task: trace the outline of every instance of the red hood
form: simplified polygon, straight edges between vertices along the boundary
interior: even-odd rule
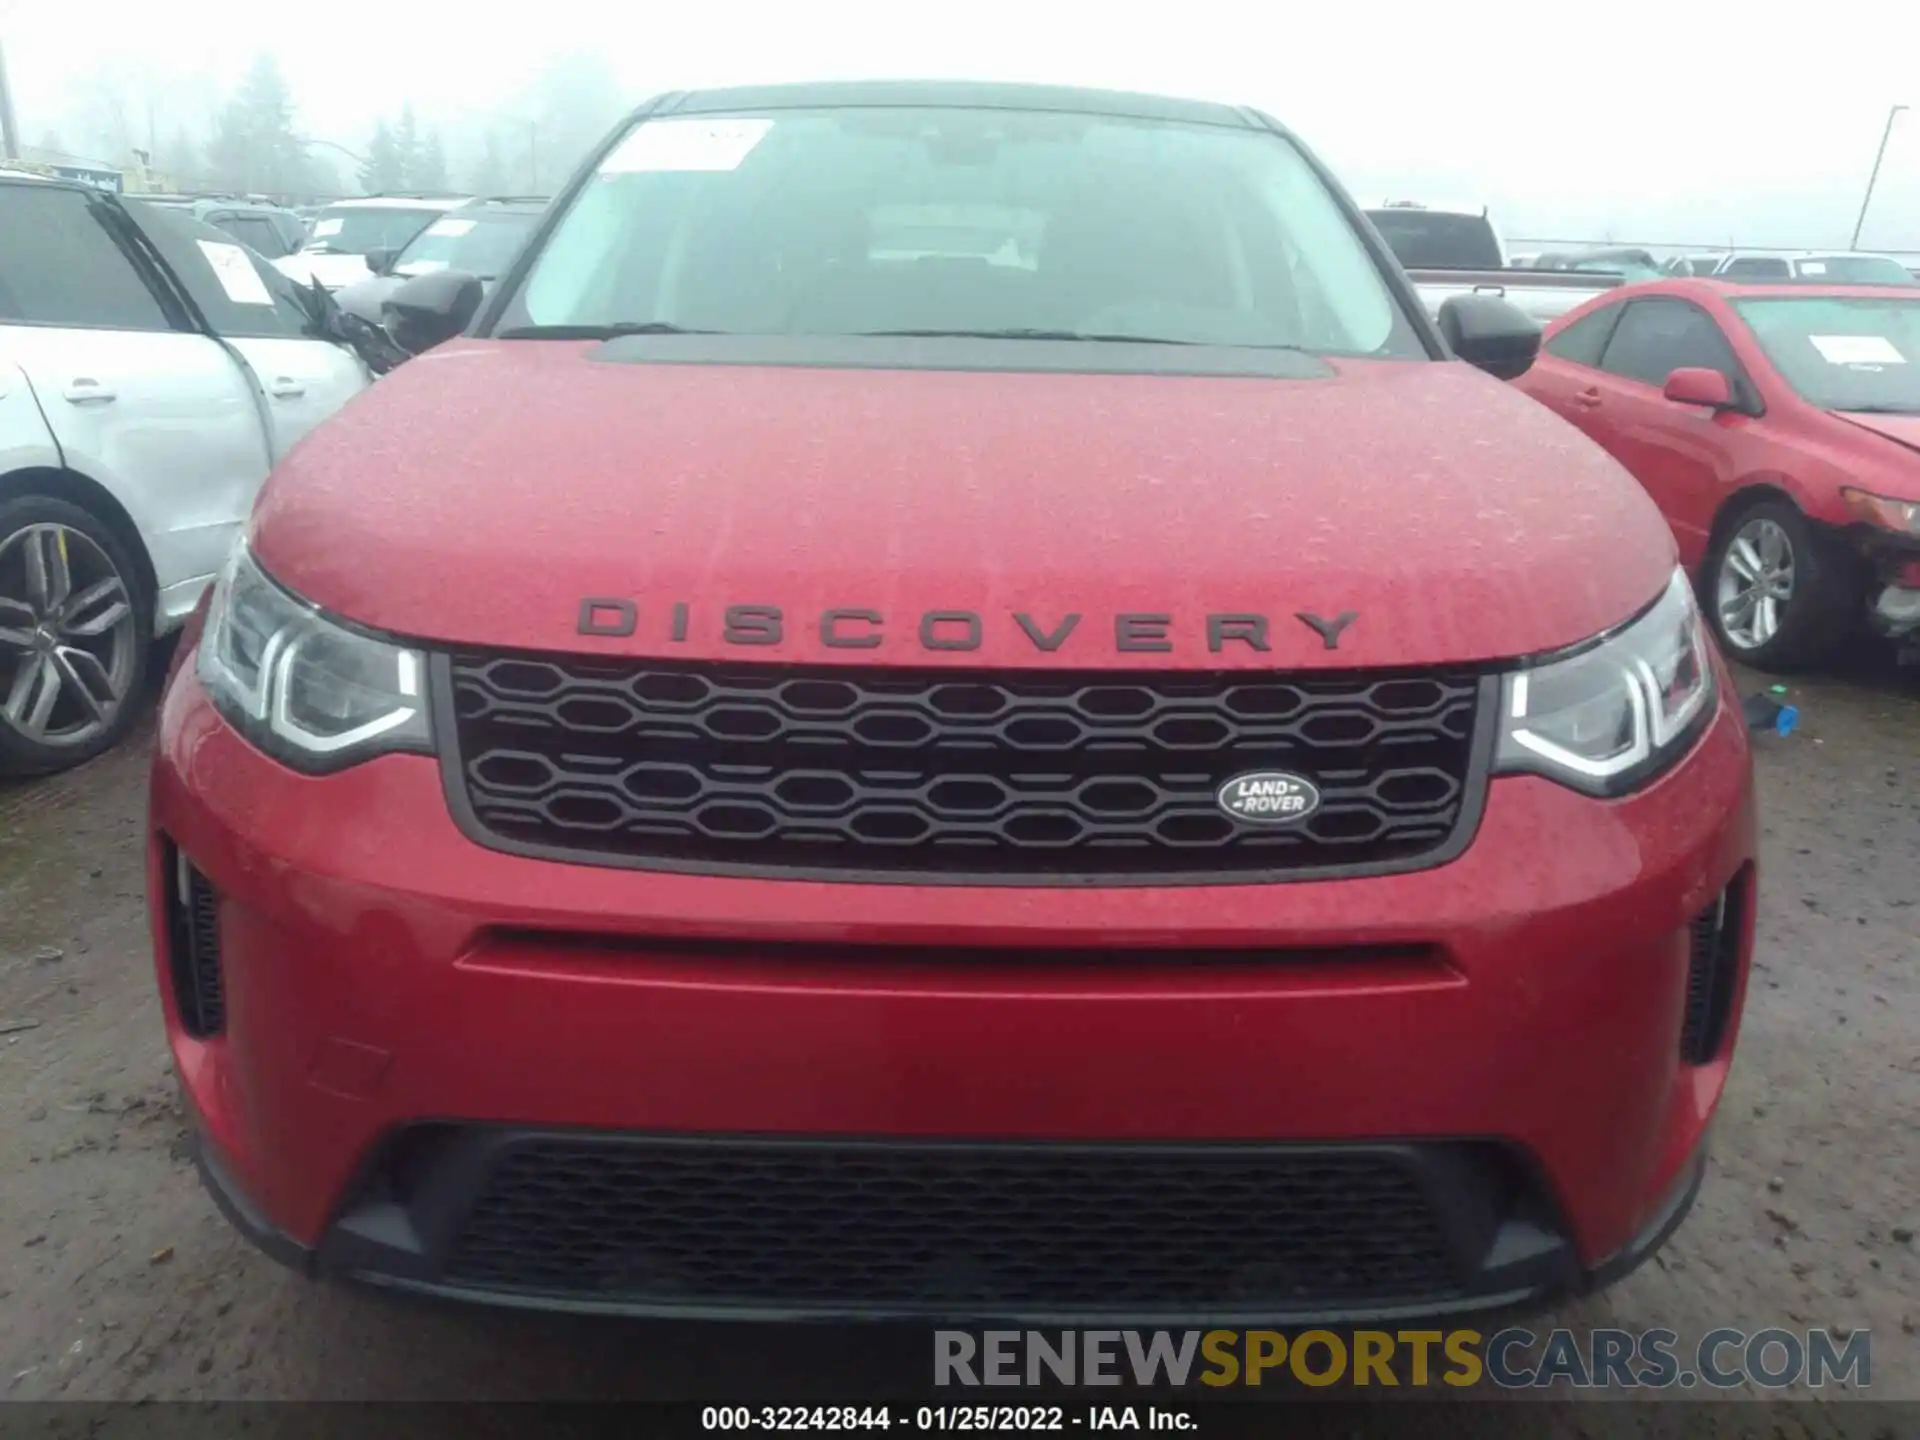
[[[1655,596],[1676,562],[1670,533],[1651,503],[1614,461],[1541,405],[1461,364],[1343,361],[1337,378],[1317,380],[599,363],[589,343],[456,341],[384,378],[299,448],[269,481],[255,516],[255,552],[279,579],[332,612],[399,635],[482,646],[679,657],[1068,667],[1422,665],[1550,651],[1619,622]],[[818,620],[830,608],[880,612],[886,637],[878,648],[825,648]],[[769,648],[722,642],[728,605],[779,607],[784,639]],[[586,596],[631,598],[639,619],[629,638],[582,637],[576,626]],[[979,647],[928,653],[917,638],[926,611],[977,613]],[[1208,615],[1270,616],[1270,652],[1232,643],[1208,655]],[[1117,614],[1169,615],[1171,649],[1117,650]],[[1330,650],[1296,614],[1357,615]],[[1084,617],[1054,653],[1038,648],[1015,617],[1048,636],[1070,612]],[[966,641],[965,618],[937,623],[937,639]],[[688,604],[684,641],[671,638],[676,603]]]
[[[1920,451],[1920,414],[1876,414],[1840,411],[1833,411],[1837,418],[1893,441],[1911,450]]]

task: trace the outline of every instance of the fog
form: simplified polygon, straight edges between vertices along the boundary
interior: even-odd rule
[[[152,148],[158,169],[183,145],[203,165],[225,109],[263,54],[279,72],[319,188],[356,192],[380,122],[414,113],[416,174],[432,173],[437,144],[449,184],[553,188],[589,141],[624,108],[659,90],[761,81],[886,76],[1039,80],[1194,95],[1260,106],[1295,128],[1365,202],[1390,197],[1484,200],[1513,237],[1782,246],[1844,244],[1850,236],[1890,105],[1920,100],[1911,57],[1920,52],[1920,5],[1866,0],[1817,16],[1800,8],[1640,7],[1184,3],[1159,7],[981,0],[960,8],[813,0],[804,5],[598,5],[559,0],[528,7],[432,4],[330,5],[191,0],[70,6],[43,0],[0,0],[0,23],[22,141],[118,165],[128,147]],[[1898,117],[1862,237],[1864,247],[1920,251],[1920,110]]]

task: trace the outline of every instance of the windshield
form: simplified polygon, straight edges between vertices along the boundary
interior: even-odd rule
[[[407,245],[394,266],[396,273],[410,276],[448,268],[460,269],[486,279],[496,279],[503,274],[539,217],[536,213],[498,212],[480,215],[449,214],[433,222]]]
[[[365,254],[374,249],[401,250],[425,227],[444,213],[440,209],[368,208],[328,207],[318,215],[302,249],[307,253]]]
[[[1497,269],[1503,267],[1500,246],[1490,223],[1485,217],[1404,209],[1368,210],[1369,218],[1405,269]]]
[[[911,332],[1118,336],[1212,345],[1298,347],[1332,353],[1425,355],[1357,232],[1302,154],[1274,134],[1212,126],[1033,111],[893,107],[784,110],[771,115],[646,121],[628,133],[575,198],[496,327],[652,325],[756,335],[811,336]]]
[[[1798,278],[1836,284],[1883,284],[1911,286],[1916,284],[1914,276],[1896,260],[1882,256],[1827,256],[1795,261],[1795,270]]]
[[[1734,306],[1780,374],[1804,400],[1825,409],[1920,412],[1920,295],[1913,298],[1776,298],[1735,300]]]

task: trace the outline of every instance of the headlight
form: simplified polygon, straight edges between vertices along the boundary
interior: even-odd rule
[[[1544,661],[1506,676],[1495,772],[1528,772],[1543,775],[1594,795],[1615,796],[1637,787],[1671,763],[1691,744],[1713,709],[1714,685],[1708,640],[1685,571],[1678,571],[1652,608],[1614,634],[1574,654]]]
[[[1880,496],[1851,487],[1841,487],[1842,502],[1856,519],[1896,534],[1920,538],[1920,501],[1906,500]]]
[[[424,689],[424,661],[419,653],[345,628],[278,586],[257,567],[243,545],[238,545],[216,585],[197,652],[197,676],[220,712],[258,746],[294,768],[313,773],[331,771],[388,751],[431,752],[431,735]]]

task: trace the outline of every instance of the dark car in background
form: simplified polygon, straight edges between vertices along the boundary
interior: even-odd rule
[[[276,260],[276,267],[299,285],[317,281],[331,292],[369,277],[365,257],[372,252],[400,250],[433,222],[473,198],[467,195],[411,193],[367,196],[333,202],[318,212],[297,252]]]
[[[547,197],[511,196],[480,198],[446,212],[402,247],[391,250],[377,249],[365,255],[370,277],[341,288],[334,296],[341,308],[373,323],[380,323],[382,301],[409,279],[442,270],[456,270],[477,276],[488,289],[507,270],[548,205]]]
[[[188,213],[196,220],[222,230],[264,258],[274,261],[297,252],[306,237],[307,223],[294,211],[257,200],[237,196],[143,195],[138,197],[145,203]]]
[[[1665,272],[1650,252],[1635,246],[1590,249],[1572,252],[1548,252],[1536,257],[1531,268],[1546,271],[1619,274],[1628,283],[1661,278]]]
[[[1499,270],[1507,267],[1506,247],[1485,206],[1440,207],[1413,201],[1388,201],[1383,206],[1367,208],[1364,214],[1406,270]]]

